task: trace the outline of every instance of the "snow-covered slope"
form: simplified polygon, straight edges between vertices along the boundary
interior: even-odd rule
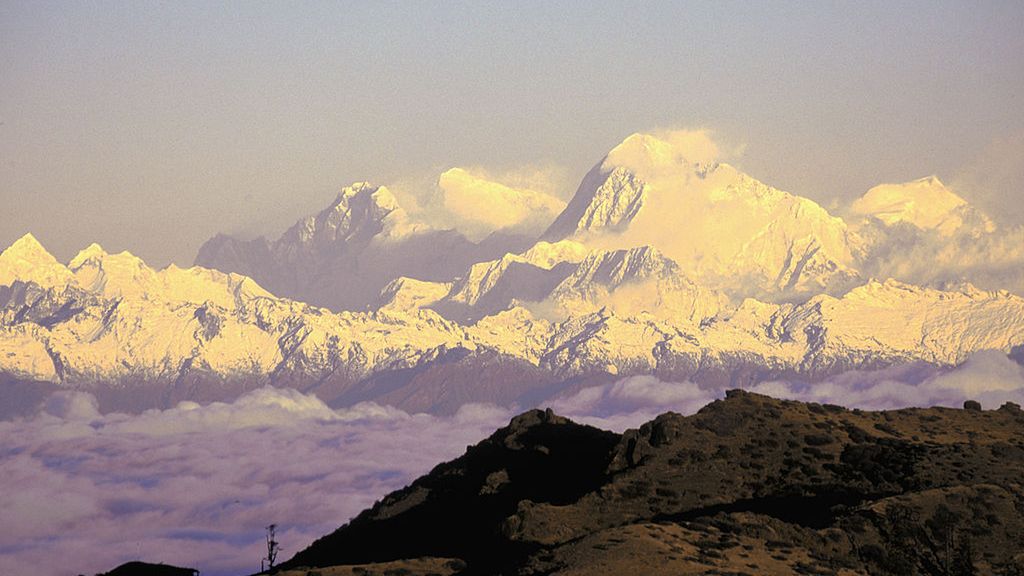
[[[152,270],[131,254],[109,255],[94,245],[75,257],[69,270],[36,245],[26,252],[23,241],[0,262],[3,278],[18,278],[0,289],[0,373],[23,380],[39,380],[94,390],[110,407],[147,407],[187,399],[219,399],[268,382],[313,391],[327,400],[393,398],[422,409],[452,410],[465,401],[492,401],[497,385],[503,398],[514,399],[528,392],[515,374],[554,395],[562,382],[582,382],[588,375],[653,373],[672,378],[732,382],[746,374],[804,374],[815,378],[838,370],[916,360],[947,366],[961,362],[974,350],[1009,350],[1024,343],[1024,300],[1006,293],[983,292],[967,286],[950,292],[918,288],[896,282],[870,283],[837,298],[822,294],[800,305],[747,301],[733,309],[677,272],[675,263],[651,248],[591,252],[580,260],[573,245],[548,246],[520,256],[522,263],[540,270],[573,267],[545,300],[549,303],[569,303],[565,316],[550,321],[517,304],[465,326],[416,303],[438,298],[447,286],[403,280],[392,285],[390,304],[373,313],[333,312],[271,295],[249,278],[199,268]],[[629,307],[632,287],[661,298],[661,308]],[[430,381],[436,398],[413,392]],[[486,382],[489,365],[500,382]]]
[[[521,254],[508,253],[498,259],[475,264],[453,282],[450,292],[431,307],[446,317],[464,321],[474,321],[480,318],[506,309],[518,302],[536,302],[546,299],[555,287],[572,272],[588,253],[587,249],[579,243],[568,241],[550,243],[541,241]]]
[[[676,262],[682,271],[693,280],[741,296],[759,293],[838,291],[858,277],[854,267],[857,242],[843,221],[811,201],[768,186],[717,160],[713,144],[701,133],[674,133],[661,136],[634,134],[617,146],[586,176],[572,201],[544,235],[547,240],[570,238],[600,248],[632,248],[649,244]]]
[[[507,254],[499,259],[475,264],[452,284],[450,291],[440,299],[414,298],[421,307],[430,307],[449,319],[472,322],[518,305],[526,306],[540,316],[558,319],[588,314],[605,308],[619,315],[647,313],[683,322],[697,322],[716,315],[729,300],[725,295],[699,286],[687,278],[676,263],[650,246],[615,250],[590,250],[578,242],[565,240],[554,243],[540,242],[522,254]],[[434,283],[429,290],[436,295],[442,285]],[[418,291],[428,290],[424,284],[418,284]]]
[[[723,295],[701,287],[689,280],[679,269],[677,264],[652,247],[643,246],[627,250],[596,251],[582,261],[573,273],[556,287],[547,299],[563,316],[586,314],[605,307],[619,316],[652,315],[682,323],[696,323],[716,315],[728,301]]]
[[[472,264],[497,257],[508,251],[525,248],[529,242],[515,236],[493,235],[475,244],[453,230],[435,230],[412,221],[386,187],[357,183],[344,189],[330,206],[317,214],[301,219],[274,242],[261,237],[247,242],[219,234],[204,244],[196,257],[195,265],[249,276],[275,294],[336,310],[364,310],[377,306],[381,289],[402,276],[427,281],[446,282]]]
[[[475,244],[453,231],[432,230],[412,222],[386,188],[359,183],[345,189],[326,210],[301,220],[276,240],[238,241],[221,235],[202,247],[195,267],[153,270],[131,253],[109,254],[92,244],[64,266],[28,234],[0,254],[0,379],[34,380],[93,390],[106,407],[135,408],[164,405],[183,399],[220,400],[266,382],[310,391],[335,404],[377,399],[413,410],[453,411],[464,402],[534,402],[564,389],[627,374],[654,374],[667,379],[736,386],[772,377],[822,378],[838,371],[920,361],[937,366],[957,365],[977,350],[1011,350],[1024,344],[1024,299],[1004,291],[980,289],[962,280],[981,279],[985,288],[1002,288],[1007,277],[1024,281],[1024,229],[1002,230],[934,178],[873,188],[851,208],[858,217],[852,229],[812,201],[769,187],[724,163],[705,133],[630,136],[588,173],[574,197],[539,240],[495,235]],[[469,182],[477,196],[493,189]],[[898,278],[878,283],[861,277]]]
[[[89,292],[111,299],[152,300],[165,300],[171,303],[188,303],[201,304],[210,302],[226,308],[234,307],[237,303],[257,297],[272,297],[269,293],[248,277],[197,267],[182,269],[173,264],[159,271],[152,270],[139,258],[128,252],[111,255],[94,243],[77,254],[69,263],[67,268],[72,272],[78,285]]]
[[[32,281],[42,286],[48,287],[65,285],[71,278],[71,273],[66,267],[62,265],[48,252],[43,247],[31,233],[27,233],[0,253],[0,286],[9,285],[17,281]]]
[[[1024,296],[1024,226],[998,226],[983,212],[952,191],[934,176],[900,184],[884,184],[871,189],[850,206],[851,224],[864,241],[864,255],[858,266],[864,275],[883,278],[894,277],[911,284],[942,288],[965,282],[990,290],[1005,289]]]
[[[423,354],[440,346],[459,347],[467,339],[463,329],[431,312],[355,314],[335,313],[271,295],[250,279],[201,268],[153,270],[131,254],[109,255],[94,245],[74,258],[74,274],[65,268],[65,284],[44,286],[33,281],[32,270],[19,268],[22,278],[0,289],[0,349],[15,351],[0,360],[0,370],[21,378],[54,381],[73,386],[177,386],[196,376],[218,380],[242,380],[249,387],[277,379],[311,385],[328,376],[351,380],[381,369],[413,366]],[[54,277],[50,259],[41,257],[38,269],[42,281]],[[2,273],[13,274],[11,265]]]
[[[989,218],[946,187],[937,177],[933,176],[905,183],[874,186],[851,205],[851,211],[855,216],[876,218],[887,226],[906,223],[923,230],[935,230],[944,236],[952,235],[966,225],[973,225],[979,232],[992,232],[996,227]]]

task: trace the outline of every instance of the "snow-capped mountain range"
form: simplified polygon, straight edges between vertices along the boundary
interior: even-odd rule
[[[530,239],[498,233],[479,242],[473,242],[454,230],[437,230],[412,221],[386,187],[356,183],[343,189],[332,204],[319,213],[302,219],[273,242],[262,237],[244,242],[222,234],[206,242],[200,249],[195,262],[197,266],[231,271],[249,276],[274,293],[335,310],[365,310],[376,302],[383,288],[398,277],[404,276],[431,281],[448,281],[476,262],[501,257],[505,251],[528,247]]]
[[[203,245],[194,268],[154,270],[130,253],[109,254],[92,244],[64,265],[28,234],[0,253],[0,383],[18,383],[20,392],[70,386],[94,392],[105,409],[141,409],[190,400],[226,399],[267,383],[311,391],[337,406],[370,399],[412,410],[451,412],[466,402],[531,403],[596,382],[639,373],[730,387],[769,378],[819,379],[841,371],[919,362],[941,367],[961,364],[972,352],[995,349],[1008,352],[1024,344],[1024,299],[1007,291],[977,289],[951,273],[919,286],[902,279],[872,280],[862,271],[892,257],[892,238],[913,238],[991,241],[1000,232],[991,221],[933,178],[872,189],[854,204],[846,221],[809,200],[772,188],[703,153],[706,143],[676,136],[633,135],[614,149],[585,177],[576,194],[539,240],[496,234],[477,244],[450,230],[436,230],[413,221],[386,188],[360,183],[344,189],[328,209],[300,221],[277,240],[240,241],[221,235]]]

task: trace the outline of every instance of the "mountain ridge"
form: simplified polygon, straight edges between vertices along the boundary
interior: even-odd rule
[[[967,402],[964,410],[937,408],[868,412],[827,405],[780,400],[732,389],[690,417],[669,412],[620,435],[574,423],[547,410],[527,411],[453,461],[443,463],[281,564],[281,575],[292,576],[314,569],[344,570],[346,565],[399,566],[406,559],[439,559],[457,574],[613,574],[636,569],[652,574],[697,574],[717,571],[732,574],[801,573],[846,575],[949,574],[954,564],[971,573],[1011,573],[1024,567],[1018,536],[1024,532],[1024,489],[1018,480],[1024,471],[1024,412],[1014,403],[984,412]]]
[[[517,304],[466,325],[446,319],[428,307],[382,308],[373,312],[334,312],[274,296],[246,277],[197,268],[153,270],[131,255],[108,255],[96,246],[80,259],[74,273],[39,253],[42,280],[52,282],[56,270],[66,270],[64,286],[18,280],[0,290],[0,371],[16,380],[45,382],[96,392],[104,408],[137,410],[167,406],[181,400],[223,400],[268,383],[312,391],[327,402],[342,402],[360,388],[360,399],[394,398],[395,387],[409,391],[425,386],[419,394],[403,393],[400,408],[453,413],[463,402],[494,401],[497,381],[472,387],[484,366],[518,365],[523,374],[537,374],[499,394],[505,403],[532,396],[541,388],[554,395],[569,382],[604,382],[608,378],[651,373],[669,381],[695,380],[715,387],[754,375],[769,378],[795,374],[813,380],[853,368],[877,368],[902,362],[923,361],[939,367],[958,365],[974,351],[993,349],[1008,352],[1024,343],[1024,300],[1005,292],[985,292],[965,285],[959,292],[924,289],[893,281],[868,283],[837,298],[821,294],[801,304],[772,304],[748,300],[738,306],[723,306],[720,300],[683,280],[652,250],[635,250],[636,263],[601,264],[602,260],[580,261],[582,287],[602,291],[579,311],[550,321]],[[670,315],[643,309],[613,310],[616,277],[651,269],[664,297],[679,303]],[[460,393],[430,398],[440,367]],[[565,292],[573,294],[572,273],[566,269]],[[548,265],[554,261],[535,254],[537,264]],[[508,369],[500,369],[494,378],[509,379]],[[694,305],[689,316],[677,312]],[[0,261],[13,260],[6,250]]]
[[[525,247],[525,241],[515,236],[494,235],[475,243],[453,230],[438,230],[413,222],[386,187],[360,182],[344,188],[328,207],[316,214],[302,218],[275,240],[260,238],[244,241],[223,235],[215,236],[200,247],[194,265],[247,275],[275,293],[337,311],[363,311],[376,303],[382,290],[392,281],[403,276],[426,281],[446,281],[474,263],[501,256],[510,248]]]
[[[955,258],[949,247],[996,241],[979,214],[934,177],[867,192],[865,219],[851,226],[812,201],[768,186],[726,163],[706,132],[630,135],[596,164],[540,240],[497,233],[475,243],[455,231],[427,228],[413,221],[386,187],[359,182],[343,189],[326,209],[301,219],[278,239],[242,241],[219,235],[205,244],[197,259],[225,270],[204,267],[152,269],[131,253],[109,254],[94,243],[62,265],[29,233],[0,254],[0,374],[23,391],[29,382],[96,392],[104,409],[140,410],[186,400],[222,400],[270,383],[314,393],[335,407],[358,399],[394,402],[405,410],[451,413],[466,402],[531,402],[610,379],[641,375],[717,388],[779,378],[816,382],[847,370],[867,370],[920,361],[941,371],[963,363],[974,353],[994,349],[1006,354],[1024,344],[1024,300],[1011,293],[976,289],[959,275],[918,285],[893,278],[884,248],[909,236],[917,247]],[[947,199],[923,220],[911,199],[935,196]],[[945,223],[955,216],[960,223],[947,239]],[[496,378],[516,381],[504,389]],[[1013,232],[997,241],[1013,244]],[[876,281],[862,271],[881,272]]]

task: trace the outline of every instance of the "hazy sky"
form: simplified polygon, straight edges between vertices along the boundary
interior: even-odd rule
[[[94,240],[112,251],[129,249],[153,264],[190,264],[200,243],[216,232],[277,232],[301,215],[326,206],[340,186],[360,179],[384,184],[428,181],[452,166],[483,167],[496,173],[534,166],[559,176],[560,196],[569,196],[582,175],[627,134],[659,128],[710,128],[729,146],[744,149],[733,163],[772,185],[836,206],[881,181],[901,181],[932,174],[979,188],[959,191],[1000,214],[1024,221],[1019,182],[1024,152],[1024,2],[683,3],[417,2],[394,3],[0,2],[0,245],[31,231],[62,260]]]

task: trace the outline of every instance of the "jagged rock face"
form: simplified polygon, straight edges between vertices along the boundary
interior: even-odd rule
[[[259,238],[245,242],[221,234],[201,246],[195,265],[249,276],[276,294],[337,311],[348,310],[361,311],[376,307],[382,290],[400,276],[427,281],[448,281],[474,263],[527,247],[525,239],[497,234],[475,244],[454,231],[430,229],[413,223],[387,188],[358,183],[344,189],[330,206],[319,213],[300,220],[275,241]]]
[[[967,573],[1011,573],[1024,568],[1024,552],[1019,537],[1024,529],[1024,414],[1013,404],[991,412],[935,408],[873,413],[848,410],[835,406],[781,401],[734,390],[689,418],[669,413],[620,436],[578,426],[549,412],[530,411],[456,460],[441,465],[295,556],[284,566],[293,569],[427,557],[459,558],[467,563],[464,574],[679,574],[723,573],[947,574],[956,564]]]
[[[556,241],[571,237],[579,233],[594,230],[623,231],[642,208],[645,198],[645,183],[629,170],[622,167],[613,168],[609,171],[601,164],[596,166],[587,174],[572,201],[545,232],[544,238],[551,241]]]
[[[934,178],[873,188],[852,206],[856,231],[812,201],[773,188],[716,159],[713,144],[701,133],[634,134],[615,147],[587,174],[575,195],[537,243],[495,235],[475,245],[453,231],[437,231],[412,223],[387,189],[359,183],[345,189],[328,209],[300,221],[276,241],[261,239],[244,242],[218,235],[201,248],[196,264],[250,276],[278,295],[338,310],[431,307],[450,320],[470,323],[520,303],[541,302],[543,307],[562,308],[551,293],[589,255],[645,250],[672,264],[675,280],[630,292],[637,309],[659,310],[666,314],[698,315],[712,300],[755,298],[771,302],[798,301],[823,293],[838,296],[864,281],[863,271],[888,270],[885,253],[904,223],[924,233],[972,230],[981,235],[994,231],[993,223]],[[405,288],[429,292],[430,297],[402,297],[392,304],[399,278],[422,283]],[[690,303],[672,288],[691,282],[709,293]],[[604,298],[601,285],[584,287],[590,294]],[[573,297],[565,302],[578,314],[580,307]],[[547,261],[534,255],[547,251]]]
[[[650,248],[583,253],[572,243],[545,246],[480,267],[474,283],[454,284],[446,296],[424,308],[414,304],[397,305],[403,289],[412,301],[437,299],[445,287],[423,282],[394,287],[389,304],[372,313],[336,313],[274,296],[247,277],[198,268],[153,270],[129,253],[111,255],[94,246],[82,251],[62,273],[49,255],[33,250],[38,266],[1,271],[28,279],[38,272],[43,283],[64,277],[62,286],[20,280],[0,289],[0,370],[10,380],[47,382],[94,391],[103,409],[140,410],[187,400],[224,400],[266,383],[312,391],[335,406],[372,399],[412,410],[450,413],[466,402],[533,403],[558,394],[571,382],[604,382],[609,375],[655,374],[668,381],[692,380],[718,386],[797,374],[812,379],[855,368],[875,368],[904,361],[924,361],[938,366],[962,363],[972,351],[996,349],[1009,351],[1024,344],[1024,301],[1014,296],[965,288],[955,293],[923,289],[894,282],[866,284],[838,298],[819,296],[799,305],[746,301],[737,308],[681,276],[674,262]],[[552,322],[516,304],[467,325],[442,317],[438,312],[454,293],[500,302],[506,287],[537,277],[514,272],[518,267],[540,277],[541,304],[563,312]],[[5,250],[0,261],[15,260]]]
[[[313,391],[332,404],[375,399],[410,409],[450,412],[463,403],[537,401],[568,383],[640,374],[720,386],[793,376],[812,381],[848,369],[871,369],[918,360],[943,368],[962,363],[973,351],[1014,349],[1024,344],[1024,300],[1004,292],[984,292],[964,283],[939,290],[892,281],[858,281],[854,266],[866,250],[863,239],[811,201],[771,188],[716,160],[701,139],[634,135],[615,148],[584,180],[572,201],[538,243],[496,235],[476,245],[455,232],[426,229],[410,221],[387,189],[362,183],[346,188],[330,207],[297,223],[277,241],[216,238],[203,247],[198,260],[236,273],[201,267],[154,270],[130,253],[109,254],[92,244],[64,266],[28,234],[0,255],[0,373],[12,380],[88,388],[119,409],[143,409],[183,399],[228,399],[240,391],[266,383]],[[965,216],[966,205],[934,179],[868,193],[862,207],[874,220],[862,228],[884,236],[917,225],[941,228],[954,216]],[[931,212],[926,204],[933,195],[941,200]]]
[[[774,189],[742,173],[731,166],[702,158],[691,142],[680,143],[670,138],[634,134],[614,149],[584,179],[573,200],[543,236],[550,241],[572,238],[606,247],[629,248],[649,244],[679,264],[683,273],[696,281],[741,297],[779,293],[837,291],[855,282],[858,276],[854,267],[858,243],[841,219],[833,217],[812,201]]]

